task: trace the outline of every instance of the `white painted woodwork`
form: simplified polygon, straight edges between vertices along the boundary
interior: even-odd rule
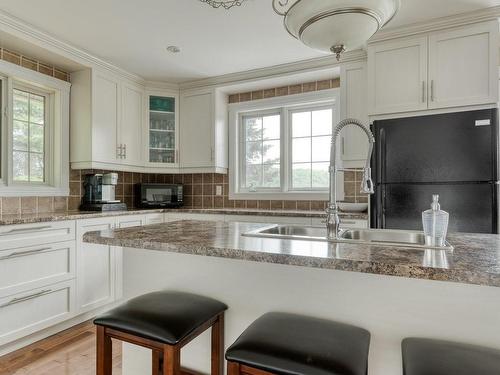
[[[367,68],[366,63],[355,63],[342,66],[340,79],[341,83],[340,92],[340,119],[352,118],[360,120],[365,126],[369,126],[369,122],[367,110]],[[341,133],[341,150],[340,157],[343,162],[344,167],[363,167],[368,153],[368,140],[366,135],[362,130],[355,126],[347,126]]]
[[[59,222],[54,222],[26,224],[0,226],[0,250],[9,249],[20,247],[35,246],[48,244],[56,242],[75,240],[75,221],[61,221]]]
[[[125,146],[124,152],[125,156],[123,163],[127,165],[134,165],[139,166],[143,165],[143,156],[144,152],[142,139],[143,139],[144,106],[145,106],[144,95],[144,91],[139,86],[128,84],[122,84],[122,118],[118,138],[121,144]]]
[[[64,282],[27,291],[11,296],[0,298],[0,345],[4,344],[56,324],[70,318],[74,311],[75,301],[75,291],[74,280]]]
[[[498,22],[488,22],[430,34],[429,39],[429,80],[432,92],[429,97],[429,108],[442,108],[489,103],[494,103],[498,101],[498,87],[497,82],[498,70]]]
[[[0,297],[18,293],[45,285],[57,283],[75,278],[76,257],[75,256],[75,240],[65,242],[12,249],[0,251]]]
[[[77,261],[78,311],[83,312],[88,311],[109,303],[113,302],[114,298],[115,278],[116,269],[114,253],[114,249],[110,246],[85,243],[82,240],[83,234],[91,231],[108,230],[112,229],[115,224],[115,218],[98,218],[98,219],[77,220]]]
[[[369,114],[375,114],[413,111],[427,109],[427,53],[428,46],[427,35],[405,39],[378,43],[368,47],[368,76]]]
[[[159,213],[155,214],[150,214],[146,215],[145,222],[145,224],[143,225],[147,225],[160,224],[164,222],[164,215],[166,215],[162,213]]]
[[[180,162],[181,168],[184,172],[195,171],[199,168],[219,168],[224,169],[228,167],[227,152],[227,96],[214,89],[181,92],[180,112]]]

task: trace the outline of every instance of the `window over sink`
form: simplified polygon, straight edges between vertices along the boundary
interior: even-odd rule
[[[230,150],[230,199],[327,199],[328,194],[331,139],[333,125],[338,122],[339,115],[338,88],[323,91],[234,104],[230,106],[230,142],[233,146]]]

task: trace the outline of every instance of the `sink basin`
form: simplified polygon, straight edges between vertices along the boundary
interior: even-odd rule
[[[394,246],[411,247],[426,249],[453,250],[453,247],[447,242],[445,247],[434,247],[425,245],[425,237],[423,232],[416,231],[394,230],[368,229],[347,229],[342,231],[339,239],[329,241],[334,242],[353,243]],[[293,225],[273,225],[254,230],[243,234],[242,236],[268,238],[294,239],[305,240],[328,241],[326,227],[301,226]]]

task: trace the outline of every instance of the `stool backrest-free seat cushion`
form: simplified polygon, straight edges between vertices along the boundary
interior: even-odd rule
[[[422,338],[408,338],[403,340],[402,345],[403,365],[404,375],[500,375],[500,350],[479,346],[455,342]]]
[[[175,345],[205,323],[209,321],[227,309],[227,305],[214,299],[189,293],[169,291],[159,291],[139,296],[130,300],[98,317],[94,321],[95,325],[100,325],[140,337],[171,345]]]

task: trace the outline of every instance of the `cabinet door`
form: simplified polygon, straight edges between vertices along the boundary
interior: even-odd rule
[[[93,80],[93,95],[92,116],[93,120],[92,129],[92,147],[93,161],[111,163],[116,163],[118,159],[117,156],[117,134],[119,119],[119,101],[120,95],[119,82],[110,77],[96,73]]]
[[[429,37],[429,81],[430,85],[429,108],[440,108],[458,106],[496,103],[498,86],[497,59],[497,44],[498,22],[474,25],[469,27],[434,33]]]
[[[201,92],[199,93],[184,94],[181,99],[181,124],[180,129],[181,145],[180,149],[181,155],[180,160],[182,168],[195,168],[212,167],[214,164],[214,153],[213,144],[214,136],[213,123],[214,119],[213,112],[213,96],[212,92]]]
[[[114,248],[104,245],[85,243],[81,239],[86,232],[94,231],[109,230],[113,228],[115,218],[107,218],[105,219],[97,219],[81,220],[77,222],[77,273],[78,295],[78,306],[79,312],[85,312],[96,308],[114,301],[115,277],[115,265]]]
[[[366,64],[362,63],[359,63],[341,67],[341,98],[340,102],[341,108],[341,119],[354,118],[359,120],[369,127],[369,122],[366,107],[367,100],[366,87]],[[349,162],[349,165],[344,164],[345,167],[363,167],[367,156],[369,143],[366,135],[363,130],[355,126],[348,126],[342,131],[341,146],[341,159],[345,162]]]
[[[368,74],[369,110],[370,114],[379,114],[423,110],[427,108],[427,36],[399,41],[381,42],[368,47]]]
[[[149,166],[160,167],[175,167],[178,163],[179,134],[178,127],[178,96],[165,93],[154,92],[156,93],[149,93],[147,98],[148,104],[147,139],[147,154],[146,156]]]
[[[142,126],[143,118],[143,109],[144,111],[143,100],[144,95],[141,88],[125,84],[122,87],[122,117],[121,125],[119,129],[119,144],[123,146],[123,152],[124,156],[121,160],[122,164],[138,166],[143,164]]]

